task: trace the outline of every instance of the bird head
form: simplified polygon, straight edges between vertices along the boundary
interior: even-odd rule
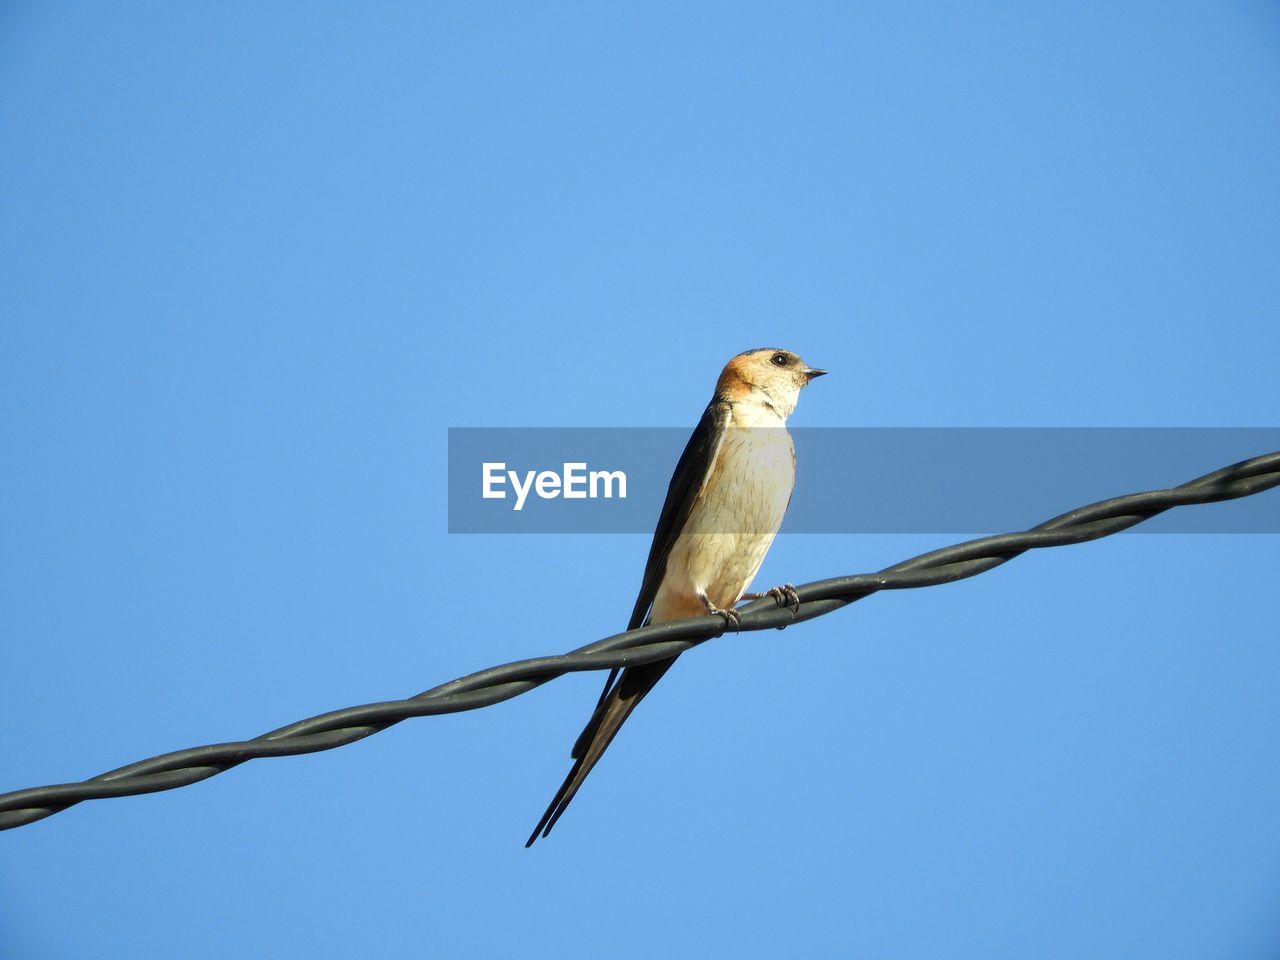
[[[717,395],[739,402],[754,399],[772,406],[784,417],[794,411],[800,392],[810,381],[828,372],[808,366],[796,353],[781,348],[761,348],[744,352],[732,358],[724,368],[717,384]]]

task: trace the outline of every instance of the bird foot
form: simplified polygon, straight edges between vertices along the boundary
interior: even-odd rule
[[[762,593],[744,593],[740,599],[747,600],[756,600],[768,597],[773,599],[778,607],[788,607],[798,614],[800,605],[800,601],[794,585],[787,583],[780,586],[772,588]]]
[[[799,613],[800,601],[795,586],[789,582],[766,591],[765,595],[773,597],[778,607],[788,607],[795,613]]]
[[[726,628],[731,626],[736,630],[740,630],[741,622],[741,615],[735,610],[731,608],[718,608],[706,595],[701,595],[700,598],[704,607],[709,615],[716,616],[722,616],[726,622]]]

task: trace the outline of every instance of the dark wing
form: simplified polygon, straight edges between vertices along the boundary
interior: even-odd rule
[[[731,411],[729,402],[713,398],[690,437],[674,471],[656,527],[640,588],[627,628],[631,630],[644,625],[666,571],[667,560],[678,536],[682,531],[693,504],[703,487],[729,424]],[[609,673],[598,703],[603,705],[620,671],[616,668]],[[582,743],[591,729],[590,723],[575,744],[571,756],[576,759],[582,753]]]
[[[693,504],[704,487],[729,423],[730,404],[714,398],[690,438],[676,466],[656,528],[640,589],[628,626],[630,630],[647,623],[651,608],[666,572],[667,562],[674,544],[684,528]],[[575,743],[571,756],[576,761],[525,845],[530,846],[540,835],[546,836],[572,800],[578,789],[630,713],[676,660],[671,658],[624,669],[611,671],[593,715]]]
[[[703,487],[729,424],[731,409],[728,402],[714,399],[708,406],[688,442],[676,466],[656,528],[640,589],[628,626],[631,630],[644,624],[666,570],[667,559],[676,540],[683,530],[693,504]]]

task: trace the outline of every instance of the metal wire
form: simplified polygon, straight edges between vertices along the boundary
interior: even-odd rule
[[[248,740],[188,748],[139,761],[81,782],[28,788],[0,795],[0,830],[30,824],[85,800],[145,794],[190,785],[253,759],[307,754],[355,742],[408,718],[472,710],[505,701],[567,673],[635,665],[670,657],[726,632],[726,620],[717,616],[702,616],[649,626],[617,634],[562,655],[523,660],[476,672],[405,699],[349,707],[308,718]],[[778,607],[772,599],[758,600],[740,609],[742,631],[780,628],[821,616],[880,590],[916,588],[948,583],[987,571],[1028,550],[1086,542],[1117,533],[1174,507],[1215,502],[1252,495],[1280,485],[1280,451],[1243,461],[1171,489],[1145,492],[1110,499],[1076,509],[1023,532],[985,537],[934,550],[874,573],[828,579],[798,586],[799,608]]]

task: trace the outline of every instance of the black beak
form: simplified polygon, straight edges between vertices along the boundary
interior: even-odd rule
[[[809,382],[818,377],[826,375],[829,371],[813,368],[806,368],[804,372],[807,382]]]

